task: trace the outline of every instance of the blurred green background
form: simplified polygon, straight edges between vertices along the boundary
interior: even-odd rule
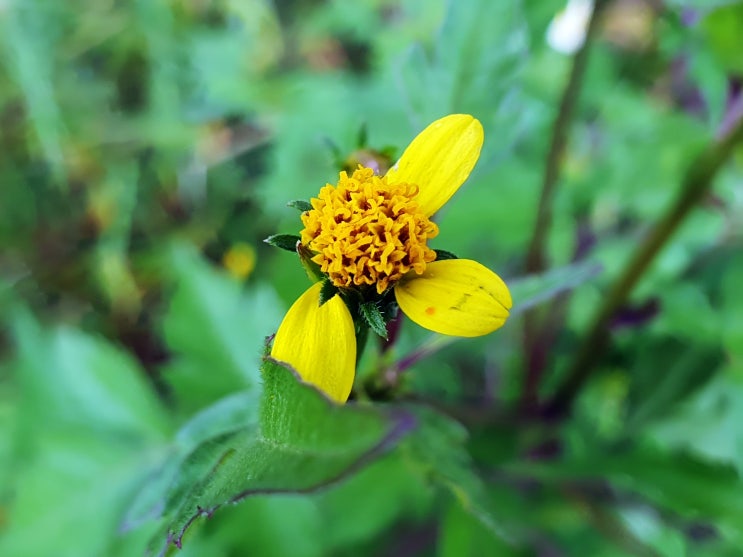
[[[611,318],[611,342],[579,384],[565,388],[569,368],[611,286],[705,163],[697,154],[718,149],[743,113],[743,3],[731,1],[631,0],[602,1],[581,62],[574,52],[586,30],[589,2],[555,0],[169,0],[99,1],[7,0],[0,3],[0,554],[4,557],[70,557],[175,554],[185,556],[734,556],[743,553],[743,151],[732,147],[706,190]],[[467,183],[437,216],[441,234],[432,245],[481,262],[500,274],[512,288],[515,311],[503,329],[485,338],[445,341],[407,322],[390,351],[372,346],[360,364],[354,402],[335,409],[279,368],[260,363],[264,347],[289,305],[309,284],[296,257],[262,243],[269,234],[300,232],[298,212],[285,203],[311,197],[345,165],[387,148],[398,154],[429,121],[457,112],[474,114],[486,128],[482,157]],[[550,151],[558,154],[543,265],[528,262]],[[554,148],[555,119],[567,111],[565,152]],[[560,413],[551,412],[554,393],[568,393]],[[572,71],[578,86],[565,93]],[[375,388],[392,373],[394,384]]]

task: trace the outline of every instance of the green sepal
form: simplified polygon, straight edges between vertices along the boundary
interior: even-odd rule
[[[302,212],[311,211],[313,208],[310,202],[305,200],[299,200],[293,200],[288,202],[286,206],[294,208]]]
[[[314,253],[306,246],[299,242],[296,245],[296,252],[299,256],[302,265],[310,280],[316,282],[327,278],[322,272],[319,265],[312,260]]]
[[[359,313],[369,327],[378,335],[386,340],[388,337],[386,324],[383,316],[376,302],[371,301],[369,302],[365,302],[359,305]]]
[[[330,280],[325,280],[322,285],[319,300],[320,298],[319,305],[321,306],[331,299],[340,291]]]
[[[267,237],[264,242],[272,246],[280,248],[288,251],[295,252],[297,251],[297,245],[301,240],[300,236],[288,234],[278,234]]]
[[[436,257],[436,261],[443,260],[459,259],[459,257],[453,253],[448,251],[444,250],[435,249]]]

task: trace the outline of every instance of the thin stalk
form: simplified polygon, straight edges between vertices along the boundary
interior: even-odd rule
[[[563,92],[558,112],[554,123],[550,145],[543,172],[541,190],[533,233],[526,257],[525,270],[527,274],[543,272],[546,267],[546,245],[553,218],[553,203],[566,147],[570,127],[580,94],[591,48],[598,30],[598,23],[606,1],[597,0],[588,23],[584,43],[574,57],[570,74]],[[559,325],[560,311],[556,309],[557,318],[546,316],[538,307],[527,312],[525,316],[523,344],[526,363],[522,408],[527,412],[536,407],[538,400],[538,391],[550,346],[557,337],[556,331],[546,329]]]
[[[566,413],[596,364],[600,359],[609,339],[609,324],[617,310],[625,303],[633,289],[647,270],[651,263],[679,226],[710,189],[719,170],[732,154],[735,146],[743,141],[743,117],[729,128],[725,134],[700,153],[687,170],[676,199],[652,229],[646,239],[639,246],[613,285],[596,313],[571,365],[568,369],[565,380],[558,389],[548,409],[549,415],[562,415]]]
[[[575,55],[569,77],[563,93],[554,125],[549,149],[543,174],[541,190],[534,229],[526,259],[526,273],[536,273],[543,271],[546,266],[545,248],[549,231],[551,227],[553,212],[553,201],[566,146],[569,129],[579,98],[590,50],[598,29],[598,22],[607,0],[597,0],[587,26],[586,36],[583,45]]]

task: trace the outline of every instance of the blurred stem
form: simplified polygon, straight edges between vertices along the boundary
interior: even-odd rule
[[[578,102],[590,50],[598,28],[598,22],[607,0],[597,0],[587,26],[585,41],[574,58],[569,78],[563,93],[558,113],[553,127],[553,131],[544,171],[536,221],[526,260],[526,273],[538,273],[544,270],[546,266],[545,246],[552,221],[552,211],[554,195],[567,142],[569,127]]]
[[[676,199],[639,246],[613,285],[596,313],[571,365],[567,370],[565,382],[559,387],[548,409],[549,415],[562,415],[566,413],[601,356],[608,340],[610,321],[618,309],[623,305],[658,253],[683,221],[709,190],[717,173],[733,152],[735,146],[743,140],[743,118],[740,118],[725,134],[702,151],[688,168]]]
[[[541,191],[534,228],[526,259],[526,274],[543,272],[546,267],[546,245],[553,218],[553,201],[564,155],[570,126],[579,98],[590,50],[598,29],[598,25],[606,0],[596,0],[587,28],[584,43],[574,58],[569,78],[564,90],[554,125],[549,149],[544,169]],[[557,337],[555,327],[559,329],[561,311],[557,310],[547,317],[540,308],[533,308],[526,313],[524,323],[524,352],[527,360],[522,406],[525,411],[536,408],[538,401],[538,390],[550,347]]]
[[[595,501],[575,487],[565,486],[562,491],[566,498],[576,504],[586,515],[591,524],[601,533],[628,554],[638,557],[661,557],[655,549],[644,543],[618,518],[613,510],[608,510],[601,502]]]

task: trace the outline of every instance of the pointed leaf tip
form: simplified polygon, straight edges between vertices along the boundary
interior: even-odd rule
[[[297,248],[297,243],[301,241],[300,236],[288,234],[278,234],[267,237],[264,242],[272,246],[283,249],[287,251],[296,252]]]

